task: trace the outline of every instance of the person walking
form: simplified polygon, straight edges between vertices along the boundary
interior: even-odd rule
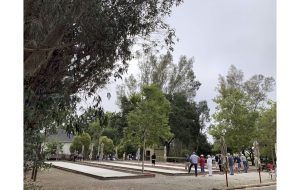
[[[228,153],[228,163],[230,170],[230,175],[234,175],[233,166],[234,168],[234,160],[232,156],[231,157],[230,153]]]
[[[241,167],[241,160],[239,155],[237,155],[236,158],[237,167],[238,173],[240,173]]]
[[[243,163],[244,168],[244,172],[247,173],[248,171],[248,163],[246,157],[245,158],[244,154],[242,154],[241,159],[241,160]]]
[[[208,155],[207,158],[207,164],[209,175],[210,176],[212,176],[212,167],[213,163],[212,165],[212,159],[210,155]]]
[[[155,166],[156,157],[155,153],[151,156],[152,162],[152,166]]]
[[[194,151],[190,157],[191,164],[190,164],[188,172],[189,174],[193,165],[195,168],[195,177],[197,177],[197,168],[199,157],[199,155],[198,157]]]
[[[200,164],[201,172],[204,177],[205,175],[205,168],[204,170],[205,164],[205,160],[204,155],[201,155],[200,158],[199,162]]]
[[[220,172],[222,172],[223,171],[222,166],[222,156],[220,154],[218,162]]]
[[[234,153],[233,155],[234,163],[234,173],[237,173],[238,166],[237,165],[237,157]]]
[[[185,162],[185,170],[188,170],[190,165],[190,157],[187,153],[186,155]]]
[[[219,163],[218,165],[219,160],[219,156],[217,154],[215,157],[215,167],[217,170]]]

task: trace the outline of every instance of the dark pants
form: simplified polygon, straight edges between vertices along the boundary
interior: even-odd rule
[[[220,172],[222,172],[223,171],[222,166],[223,165],[219,165]]]
[[[233,166],[234,165],[230,166],[229,165],[230,171],[230,175],[234,175]]]
[[[189,174],[193,165],[195,168],[195,176],[197,176],[197,164],[194,164],[192,162],[189,168]]]
[[[243,161],[244,168],[244,172],[247,173],[248,171],[248,165],[247,161]]]
[[[201,170],[201,173],[204,174],[205,174],[205,171],[204,166],[200,166]]]
[[[155,165],[155,160],[153,158],[152,163],[152,165],[156,166]]]

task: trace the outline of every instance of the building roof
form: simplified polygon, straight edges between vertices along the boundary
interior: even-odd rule
[[[66,142],[72,142],[74,136],[72,135],[74,134],[67,134],[67,132],[63,129],[57,129],[57,133],[55,134],[49,135],[46,139],[46,141],[49,141],[47,142],[51,141]]]

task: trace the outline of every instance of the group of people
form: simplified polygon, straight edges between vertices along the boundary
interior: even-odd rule
[[[242,171],[243,171],[246,173],[248,172],[248,168],[249,168],[248,162],[246,158],[243,154],[239,154],[231,155],[229,152],[226,157],[227,158],[222,158],[225,156],[220,155],[216,155],[215,158],[216,168],[219,167],[219,169],[222,173],[223,169],[223,162],[227,160],[224,159],[227,159],[228,166],[230,173],[230,175],[234,175],[234,172],[239,173]]]
[[[201,170],[201,174],[204,176],[206,175],[205,172],[205,163],[206,163],[208,168],[209,176],[212,176],[212,165],[213,167],[212,159],[210,155],[207,156],[207,161],[204,156],[201,153],[200,158],[194,151],[191,156],[189,156],[187,155],[185,167],[186,171],[188,167],[188,173],[190,173],[192,167],[194,166],[195,170],[195,175],[197,178],[198,172],[197,173],[198,163],[199,165]]]
[[[190,156],[186,154],[185,170],[188,170],[188,173],[190,173],[192,167],[196,168],[195,169],[195,176],[199,175],[198,174],[197,169],[199,164],[201,170],[201,174],[204,176],[206,175],[205,172],[205,165],[207,165],[208,171],[209,176],[212,176],[212,172],[213,162],[215,162],[215,167],[219,169],[222,173],[223,171],[223,166],[224,168],[223,162],[227,162],[227,165],[230,171],[230,175],[234,175],[234,172],[239,173],[243,170],[246,174],[248,172],[248,168],[249,168],[247,159],[246,158],[243,154],[237,155],[238,154],[232,155],[229,152],[225,158],[221,155],[217,155],[213,157],[209,155],[207,155],[207,159],[206,160],[203,154],[200,155],[200,158],[194,151]]]

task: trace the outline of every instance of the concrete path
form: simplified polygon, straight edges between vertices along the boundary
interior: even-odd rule
[[[175,165],[166,164],[161,162],[157,164],[155,164],[155,167],[167,169],[173,169],[181,171],[186,171],[184,167],[184,163],[180,164],[173,164]],[[142,162],[140,160],[139,164],[138,162],[130,161],[112,161],[115,163],[125,164],[132,165],[136,165],[141,166]],[[153,167],[151,163],[147,162],[145,162],[144,165],[146,166]],[[214,169],[211,171],[216,172],[220,171]],[[207,167],[205,168],[205,172],[208,172]],[[192,167],[191,171],[194,171],[194,167]],[[198,167],[199,172],[200,171],[200,167]]]
[[[142,170],[142,166],[140,165],[132,165],[119,163],[112,161],[113,162],[100,161],[102,162],[94,161],[86,161],[89,163],[101,165],[108,166],[112,166],[116,167],[132,169],[140,171]],[[171,169],[164,169],[160,168],[150,167],[145,166],[144,169],[144,171],[152,172],[157,173],[168,175],[188,175],[187,172],[188,171],[182,171]]]
[[[66,162],[56,161],[52,161],[54,162],[45,162],[49,164],[51,163],[54,167],[56,167],[57,168],[75,172],[102,179],[112,179],[129,178],[140,177],[144,175],[142,174],[127,173],[125,172],[115,171],[113,170],[96,167],[89,166],[72,163]]]

